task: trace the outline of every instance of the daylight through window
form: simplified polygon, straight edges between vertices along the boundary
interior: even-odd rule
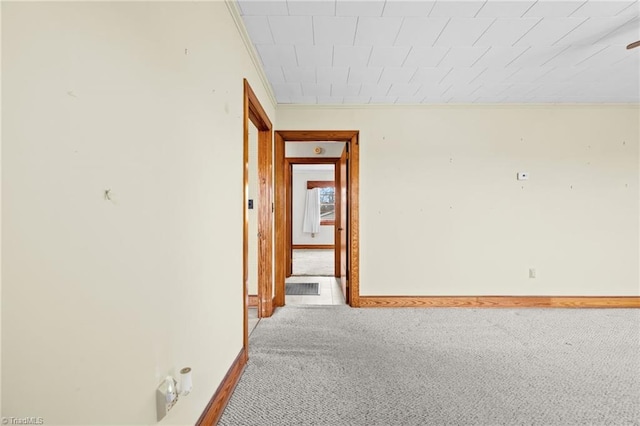
[[[320,193],[321,213],[321,225],[335,225],[335,185],[334,181],[307,181],[307,189],[319,188]]]

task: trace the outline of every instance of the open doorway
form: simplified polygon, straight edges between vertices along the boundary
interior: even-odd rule
[[[345,305],[345,296],[340,285],[340,259],[336,257],[335,243],[340,210],[340,201],[345,202],[339,196],[337,166],[340,154],[346,148],[343,142],[286,144],[285,149],[286,154],[285,163],[289,171],[289,196],[287,204],[287,223],[289,259],[285,283],[285,296],[287,305]],[[339,157],[332,158],[331,154]]]
[[[335,277],[335,229],[336,210],[335,175],[335,164],[317,163],[315,164],[292,164],[291,179],[291,233],[292,237],[291,256],[292,263],[291,276],[310,276]]]
[[[357,131],[275,131],[275,246],[275,289],[274,306],[284,306],[286,298],[288,304],[296,304],[302,295],[287,294],[287,283],[320,284],[324,282],[331,287],[331,297],[327,293],[309,304],[322,304],[347,303],[352,306],[358,306],[359,273],[358,202],[359,175],[358,164],[359,152]],[[325,272],[316,275],[301,273],[299,268],[305,266],[296,264],[297,250],[328,250],[333,256],[333,267],[324,264]],[[300,221],[304,221],[306,204],[310,190],[316,190],[317,214],[320,221],[315,228],[306,228]],[[306,179],[296,183],[300,195],[296,198],[294,191],[295,174],[309,173],[314,169],[324,169],[328,174],[317,179]],[[306,252],[307,256],[322,264],[313,253]],[[332,189],[333,193],[328,190],[321,194],[323,187]],[[333,173],[333,184],[328,180]],[[327,166],[332,166],[332,170],[327,170]],[[307,280],[310,276],[316,279]]]
[[[248,169],[247,173],[248,177],[248,201],[245,207],[248,220],[248,251],[247,266],[248,274],[247,278],[248,326],[248,334],[250,335],[257,325],[260,319],[259,304],[259,246],[258,207],[261,201],[261,195],[259,189],[258,150],[259,140],[258,136],[259,132],[256,126],[253,122],[249,121],[248,126]]]
[[[273,233],[272,196],[272,124],[248,82],[244,79],[244,106],[243,129],[244,136],[243,219],[243,278],[244,336],[245,359],[247,355],[249,330],[255,326],[259,318],[271,316],[273,309],[273,294],[272,267],[273,261],[272,238]]]

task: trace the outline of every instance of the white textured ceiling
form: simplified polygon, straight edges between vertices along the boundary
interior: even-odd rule
[[[626,50],[625,45],[640,39],[640,0],[513,0],[509,1],[489,0],[455,1],[393,0],[238,0],[244,24],[260,58],[277,100],[280,104],[397,104],[474,103],[640,103],[640,48]]]

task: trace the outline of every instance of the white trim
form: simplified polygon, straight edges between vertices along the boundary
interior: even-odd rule
[[[227,6],[235,24],[252,61],[269,98],[269,100],[274,108],[275,109],[278,105],[271,85],[262,67],[262,65],[257,52],[244,25],[238,5],[236,0],[224,0]]]

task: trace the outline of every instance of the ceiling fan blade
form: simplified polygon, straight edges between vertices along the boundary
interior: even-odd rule
[[[640,40],[635,42],[628,44],[626,48],[627,49],[632,49],[637,47],[640,46]]]

